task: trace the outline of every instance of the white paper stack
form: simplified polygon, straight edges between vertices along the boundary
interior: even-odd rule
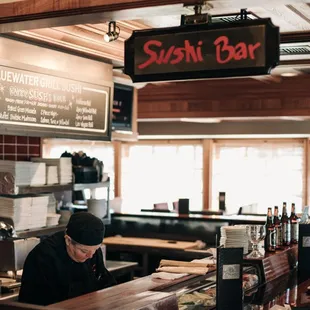
[[[32,163],[31,161],[30,166],[30,185],[33,186],[37,186],[44,185],[46,182],[46,167],[45,163]]]
[[[31,220],[29,224],[29,229],[33,228],[37,228],[46,226],[48,202],[49,200],[48,196],[34,196],[36,197],[32,197],[32,207],[31,212],[32,212],[31,216]]]
[[[32,163],[31,162],[19,161],[14,161],[0,160],[0,172],[7,173],[11,174],[12,175],[15,186],[25,186],[30,185],[31,181],[31,167]]]
[[[68,184],[72,183],[72,165],[71,158],[61,157],[63,158],[55,158],[57,159],[51,158],[32,158],[31,160],[34,162],[42,162],[46,163],[46,166],[57,166],[58,168],[58,180],[59,184]]]
[[[243,248],[243,250],[244,254],[248,253],[248,247],[249,245],[247,232],[245,226],[222,226],[221,228],[221,232],[220,245],[225,247],[226,248]]]
[[[54,214],[47,214],[47,221],[46,225],[49,226],[54,226],[58,225],[59,221],[61,215],[60,214],[56,214],[56,213]]]
[[[47,194],[48,199],[48,203],[47,212],[49,214],[56,214],[56,206],[57,202],[54,194],[52,192],[51,194]]]
[[[28,197],[14,196],[16,197],[0,197],[0,217],[3,217],[13,219],[14,227],[16,231],[30,229],[38,228],[46,226],[47,216],[48,196]]]
[[[56,166],[46,166],[46,174],[47,176],[46,180],[46,184],[49,185],[58,184],[58,167]]]
[[[28,229],[31,220],[32,210],[32,198],[28,197],[18,198],[14,198],[0,197],[0,217],[9,218],[13,220],[15,230],[23,230]]]

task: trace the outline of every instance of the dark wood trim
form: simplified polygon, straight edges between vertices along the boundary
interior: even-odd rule
[[[310,33],[308,32],[295,32],[291,33],[282,33],[280,37],[280,42],[283,43],[287,43],[304,42],[310,42]]]

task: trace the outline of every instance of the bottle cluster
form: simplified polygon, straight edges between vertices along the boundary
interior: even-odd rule
[[[269,252],[273,252],[291,244],[298,244],[299,224],[299,219],[295,212],[295,205],[296,204],[292,203],[291,208],[291,213],[289,217],[288,214],[286,202],[283,202],[282,216],[280,217],[278,205],[274,207],[274,212],[272,215],[272,208],[268,208],[266,224],[265,251]]]

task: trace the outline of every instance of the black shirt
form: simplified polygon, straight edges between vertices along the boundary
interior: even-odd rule
[[[65,243],[64,232],[59,232],[46,239],[36,246],[29,254],[24,265],[19,296],[19,301],[39,305],[47,305],[55,303],[108,287],[116,284],[114,278],[104,266],[102,251],[98,249],[92,258],[83,263],[79,263],[75,262],[68,256]]]

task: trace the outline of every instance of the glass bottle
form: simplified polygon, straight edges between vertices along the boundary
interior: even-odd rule
[[[273,223],[275,227],[276,231],[276,249],[281,249],[283,245],[282,225],[282,224],[279,218],[279,213],[278,206],[275,206],[274,208],[274,212]]]
[[[276,230],[273,221],[272,213],[272,209],[270,208],[268,208],[267,218],[265,226],[266,226],[265,248],[265,251],[270,252],[274,252],[276,249]]]
[[[287,209],[285,201],[283,204],[282,216],[281,221],[282,225],[283,243],[283,245],[287,246],[290,245],[291,237],[291,226],[290,219],[287,214]]]
[[[292,203],[291,210],[290,222],[291,224],[291,243],[296,244],[298,243],[299,233],[299,219],[296,214],[295,211],[295,205],[296,204]]]

